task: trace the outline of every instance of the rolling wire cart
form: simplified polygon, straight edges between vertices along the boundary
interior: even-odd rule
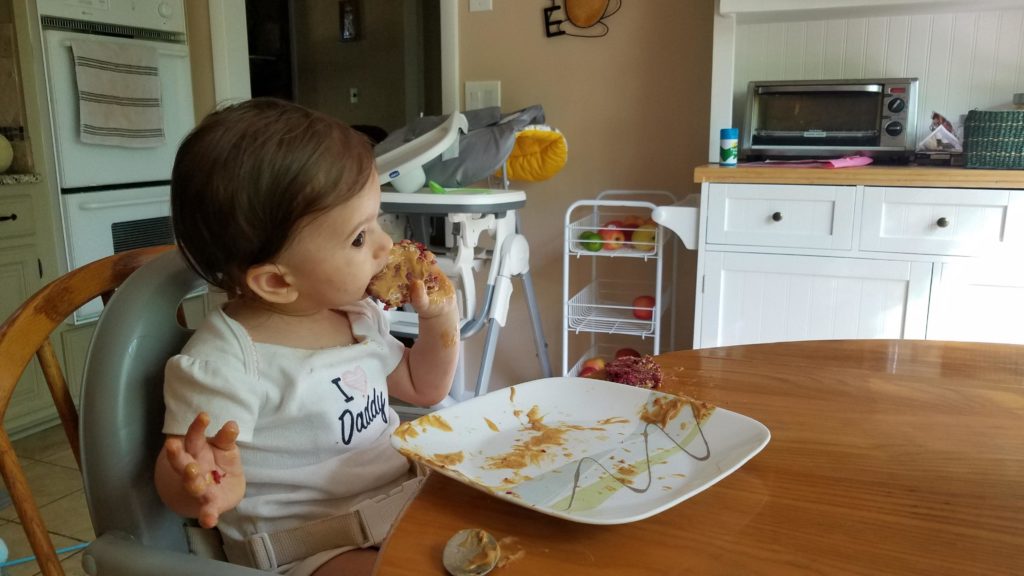
[[[563,287],[562,374],[568,376],[579,375],[583,363],[592,358],[614,359],[616,350],[640,339],[647,348],[641,352],[656,354],[674,347],[675,329],[674,310],[676,302],[677,275],[674,238],[666,230],[678,233],[687,248],[695,248],[698,196],[694,195],[679,203],[670,192],[643,190],[606,190],[593,199],[574,202],[566,211],[563,258]],[[647,225],[642,233],[632,230],[629,239],[617,236],[613,229],[639,221]],[[582,288],[573,267],[588,265],[589,274]],[[663,323],[667,313],[670,319],[669,346],[663,348]],[[640,295],[653,295],[654,304],[635,305],[633,300]],[[638,271],[624,265],[630,261],[643,264]],[[572,354],[582,344],[586,350],[581,354]],[[666,275],[665,265],[666,259],[671,267]]]

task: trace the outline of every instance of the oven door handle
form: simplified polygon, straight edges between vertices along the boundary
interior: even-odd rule
[[[187,49],[183,49],[175,51],[162,49],[158,49],[157,52],[161,55],[177,57],[188,57],[189,53]],[[62,47],[71,48],[73,43],[70,40],[66,40],[61,43]]]
[[[157,199],[138,199],[114,201],[102,202],[86,202],[79,205],[79,209],[84,210],[99,210],[135,206],[158,203],[167,203],[167,198],[159,198]]]

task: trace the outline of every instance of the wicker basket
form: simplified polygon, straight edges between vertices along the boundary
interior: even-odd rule
[[[995,110],[985,111],[973,110],[968,113],[965,124],[965,138],[964,147],[965,167],[971,168],[1024,169],[1024,109],[1016,110]]]

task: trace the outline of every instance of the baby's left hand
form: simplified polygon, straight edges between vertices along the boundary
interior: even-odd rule
[[[448,277],[439,270],[435,264],[433,271],[438,279],[438,289],[429,294],[423,281],[417,279],[411,282],[409,288],[410,302],[416,310],[421,320],[425,320],[441,316],[447,313],[457,314],[454,289]]]

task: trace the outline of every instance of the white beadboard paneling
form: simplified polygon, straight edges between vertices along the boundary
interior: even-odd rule
[[[865,40],[864,77],[883,77],[885,56],[888,36],[888,19],[880,18],[871,18],[866,21]]]
[[[1019,85],[1021,66],[1024,66],[1024,43],[1021,38],[1024,33],[1024,11],[1019,11],[998,14],[998,28],[995,35],[996,41],[994,68],[994,76],[989,97],[991,101],[1000,95],[1014,92],[1014,88]]]
[[[745,109],[746,87],[750,80],[768,80],[876,77],[919,77],[919,112],[917,141],[927,135],[932,111],[940,112],[955,121],[972,109],[986,108],[1009,103],[1014,92],[1024,92],[1024,7],[985,10],[915,14],[789,22],[738,22],[736,33],[733,124],[741,123]]]
[[[931,274],[931,264],[879,260],[835,259],[799,256],[708,252],[706,273],[708,275],[704,311],[711,315],[702,327],[702,347],[791,340],[865,338],[920,338],[924,336],[928,285]]]
[[[910,34],[910,18],[905,16],[890,18],[887,23],[886,38],[886,47],[881,77],[905,77],[906,71]]]
[[[867,39],[867,23],[865,19],[854,19],[847,22],[846,47],[842,69],[843,77],[856,78],[861,77],[865,77],[865,68],[864,64],[865,56],[865,47]]]

